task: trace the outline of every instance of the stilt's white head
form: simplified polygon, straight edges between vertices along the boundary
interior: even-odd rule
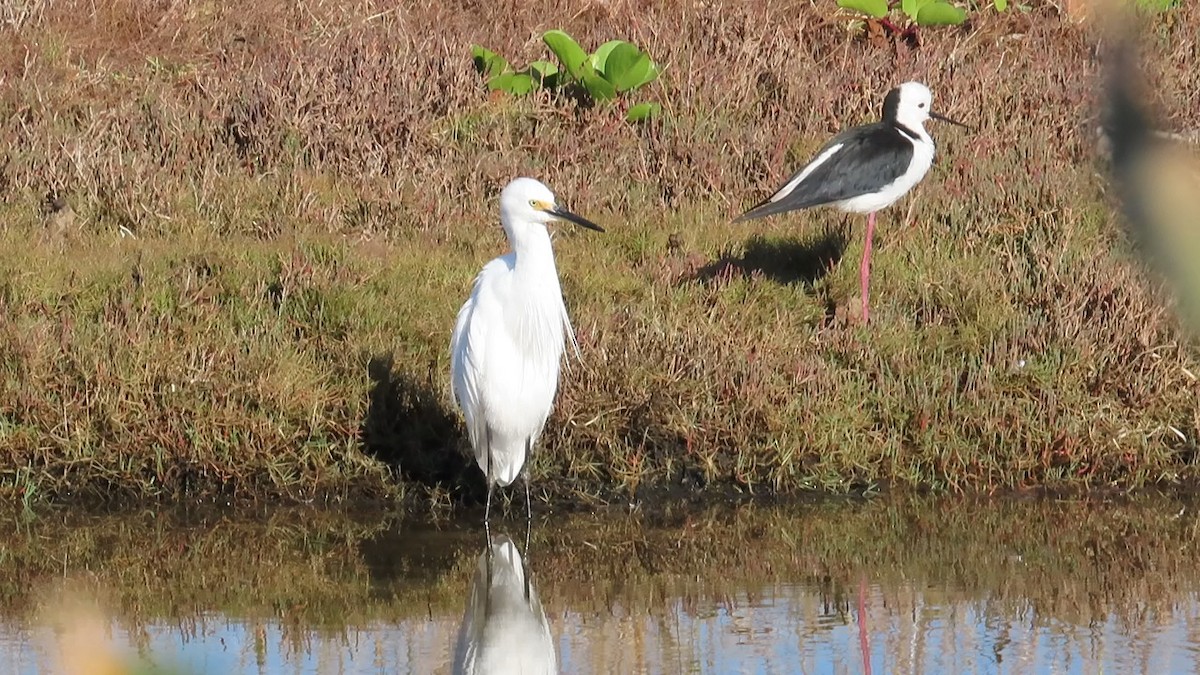
[[[909,81],[894,88],[885,96],[882,119],[886,122],[901,125],[913,130],[923,129],[924,122],[931,118],[937,119],[968,128],[967,125],[939,114],[932,110],[932,94],[929,88],[921,82]]]

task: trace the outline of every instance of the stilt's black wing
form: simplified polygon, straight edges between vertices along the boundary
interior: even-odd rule
[[[759,218],[784,212],[827,204],[876,191],[893,182],[907,170],[913,154],[913,142],[895,128],[883,122],[847,130],[824,145],[811,161],[794,174],[786,183],[767,199],[737,218],[734,222]]]

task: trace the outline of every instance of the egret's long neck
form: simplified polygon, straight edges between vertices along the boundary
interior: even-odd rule
[[[550,243],[550,232],[545,231],[547,227],[524,221],[501,211],[499,224],[504,226],[504,232],[509,235],[509,243],[515,256],[514,273],[521,276],[532,277],[552,276],[558,283],[558,272],[554,267],[554,252]]]
[[[513,223],[502,218],[513,250],[513,274],[519,287],[524,289],[528,302],[524,303],[518,330],[531,342],[544,341],[542,352],[551,356],[556,363],[561,350],[564,329],[571,343],[575,344],[574,332],[570,325],[563,300],[549,233],[544,226]]]
[[[524,277],[552,277],[557,287],[557,275],[550,236],[546,228],[542,226],[522,223],[514,223],[505,218],[503,223],[515,256],[514,273]]]

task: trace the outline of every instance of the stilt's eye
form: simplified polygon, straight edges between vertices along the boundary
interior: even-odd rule
[[[920,103],[918,107],[923,109],[926,108],[926,103],[922,102],[923,103]]]

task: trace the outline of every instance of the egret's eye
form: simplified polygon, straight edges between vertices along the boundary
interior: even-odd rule
[[[529,202],[530,206],[536,209],[538,208],[538,201],[536,200],[530,200]]]

